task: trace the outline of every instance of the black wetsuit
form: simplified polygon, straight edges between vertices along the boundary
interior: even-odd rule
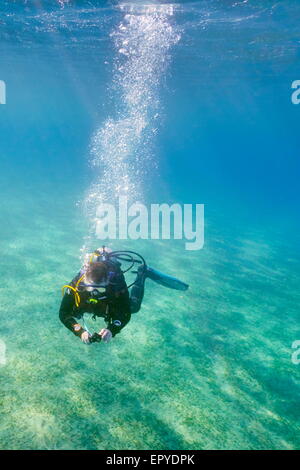
[[[78,292],[80,296],[80,303],[78,307],[76,306],[74,293],[71,289],[67,289],[62,300],[59,312],[59,317],[63,324],[77,336],[81,336],[85,329],[79,326],[77,319],[81,319],[84,313],[89,313],[97,317],[103,317],[106,323],[106,328],[111,331],[113,337],[122,330],[126,324],[130,321],[131,313],[136,313],[140,308],[144,292],[144,286],[145,278],[142,273],[138,274],[130,295],[126,284],[124,276],[120,268],[120,263],[110,262],[106,262],[110,276],[109,275],[110,282],[103,293],[99,293],[95,290],[89,293],[86,289],[78,287]],[[82,269],[71,282],[70,286],[74,287],[84,272]]]

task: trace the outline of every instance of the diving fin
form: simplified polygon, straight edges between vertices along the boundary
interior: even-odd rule
[[[159,284],[169,288],[183,291],[187,290],[189,287],[189,285],[172,276],[168,275],[165,274],[155,269],[148,267],[146,269],[146,277],[150,279]]]

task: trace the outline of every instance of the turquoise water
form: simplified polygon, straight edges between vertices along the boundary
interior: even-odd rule
[[[58,2],[2,2],[0,8],[0,80],[6,81],[7,103],[0,106],[1,204],[1,245],[0,407],[0,449],[299,449],[299,367],[291,361],[292,343],[299,338],[299,164],[298,127],[300,107],[291,103],[291,83],[299,78],[299,5],[296,1],[134,2],[62,1]],[[108,245],[114,249],[133,249],[142,253],[150,265],[190,283],[188,292],[171,291],[148,280],[142,309],[111,343],[85,346],[58,321],[61,288],[79,269],[83,253],[102,244],[95,236],[95,209],[102,200],[114,203],[120,194],[145,203],[205,203],[205,244],[201,251],[185,251],[183,240],[110,240]],[[99,319],[91,328],[104,326]]]

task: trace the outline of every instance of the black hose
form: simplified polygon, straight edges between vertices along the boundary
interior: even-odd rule
[[[130,270],[133,266],[136,263],[143,264],[144,269],[146,269],[147,265],[145,260],[142,255],[136,252],[128,250],[129,251],[118,251],[110,252],[107,257],[114,257],[122,260],[122,257],[124,261],[131,262],[131,264],[129,268],[123,271],[122,270],[123,274]],[[129,285],[127,285],[127,289],[128,289],[133,286],[136,282],[135,280],[134,282]],[[140,260],[135,259],[132,255],[134,255],[140,258]],[[123,258],[124,255],[129,257],[126,259]]]

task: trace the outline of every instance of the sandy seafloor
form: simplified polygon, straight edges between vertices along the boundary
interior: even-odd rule
[[[195,264],[192,251],[178,257],[179,242],[128,242],[121,247],[138,249],[152,265],[181,278],[191,285],[188,293],[169,290],[148,280],[143,309],[133,316],[129,325],[108,345],[101,344],[86,347],[60,324],[58,318],[60,288],[76,271],[80,264],[74,255],[78,250],[78,240],[82,234],[80,226],[73,228],[72,219],[64,220],[64,208],[60,206],[60,218],[55,213],[60,201],[53,201],[47,215],[40,213],[34,201],[10,201],[11,207],[17,204],[14,220],[9,220],[15,235],[3,244],[5,274],[1,284],[2,302],[1,339],[6,345],[6,364],[1,366],[1,448],[26,449],[261,449],[270,448],[291,449],[299,447],[299,410],[298,406],[299,370],[291,361],[291,345],[298,333],[297,312],[299,273],[298,262],[290,245],[282,246],[275,235],[259,230],[233,237],[229,228],[222,232],[212,223],[209,229],[211,240],[198,257],[199,263]],[[25,223],[29,209],[38,214],[29,226]],[[39,229],[38,244],[34,234]]]

